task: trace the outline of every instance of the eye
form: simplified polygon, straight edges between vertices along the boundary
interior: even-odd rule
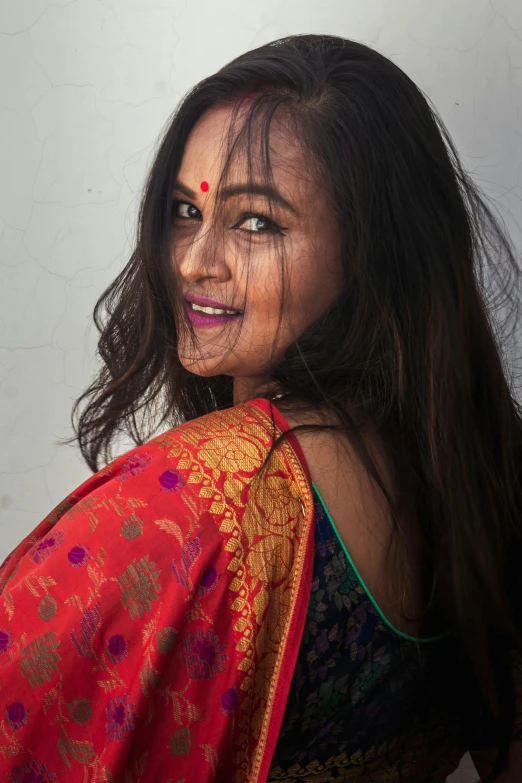
[[[201,213],[195,206],[189,203],[178,200],[174,200],[172,204],[172,215],[173,219],[201,219]]]
[[[232,228],[238,229],[250,233],[264,233],[283,234],[285,229],[280,227],[279,225],[269,218],[260,214],[254,213],[246,213],[241,218]]]

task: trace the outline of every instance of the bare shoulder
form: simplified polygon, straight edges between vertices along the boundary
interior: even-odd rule
[[[356,449],[346,437],[333,430],[299,431],[295,432],[305,455],[313,482],[318,490],[344,544],[364,583],[386,618],[402,632],[412,635],[418,634],[418,623],[403,618],[404,613],[415,618],[419,608],[419,565],[411,555],[415,550],[414,542],[409,542],[410,559],[406,562],[406,553],[398,547],[387,500],[378,485],[370,475]],[[365,444],[386,486],[390,488],[391,466],[387,464],[383,448],[375,434],[366,434]],[[291,426],[332,423],[315,414],[295,415],[285,413],[285,417]]]

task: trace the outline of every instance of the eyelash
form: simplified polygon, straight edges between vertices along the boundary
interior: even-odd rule
[[[232,229],[238,230],[251,235],[257,233],[263,233],[278,234],[284,236],[286,236],[285,232],[288,227],[281,227],[274,221],[262,214],[253,212],[247,212],[242,214],[238,222],[230,227]],[[261,231],[252,231],[248,229],[243,229],[239,227],[245,220],[256,218],[266,222],[268,225],[268,229]],[[172,205],[173,217],[183,220],[190,220],[194,218],[183,217],[176,213],[175,211],[180,204],[184,204],[196,209],[198,208],[186,201],[174,199]]]
[[[285,227],[281,227],[271,219],[259,213],[249,212],[243,214],[237,223],[230,228],[239,230],[249,234],[260,233],[271,233],[286,236],[285,232],[286,228]],[[267,222],[268,226],[266,230],[254,232],[248,229],[242,229],[239,227],[244,221],[254,218]]]

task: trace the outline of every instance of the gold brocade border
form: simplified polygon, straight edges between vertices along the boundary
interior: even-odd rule
[[[273,452],[261,480],[253,482],[273,443],[281,434],[273,419],[254,403],[247,403],[222,411],[215,412],[176,428],[174,440],[168,433],[153,439],[169,449],[167,457],[176,459],[178,468],[184,471],[189,484],[199,485],[199,497],[208,503],[208,510],[220,520],[219,529],[225,541],[224,549],[233,555],[227,568],[233,575],[229,588],[235,595],[231,608],[237,618],[232,627],[239,635],[235,650],[242,654],[238,667],[245,676],[239,688],[244,692],[232,742],[236,748],[234,783],[258,783],[283,664],[297,603],[296,598],[302,580],[306,554],[307,534],[313,521],[313,500],[311,487],[300,459],[289,442],[284,440]]]
[[[406,780],[410,783],[444,783],[449,775],[458,767],[460,760],[465,752],[465,747],[459,748],[451,742],[444,725],[438,724],[429,737],[414,730],[406,734],[369,747],[364,751],[360,749],[349,755],[342,744],[338,749],[336,754],[323,763],[315,760],[305,765],[297,762],[284,772],[280,767],[271,770],[268,779],[268,783],[280,781],[287,783],[356,783],[374,783],[379,780],[388,783],[399,783]]]
[[[288,617],[287,628],[291,629],[297,605],[297,594],[301,585],[305,561],[308,537],[307,533],[314,520],[313,498],[311,486],[300,461],[287,439],[283,441],[280,446],[292,468],[292,475],[298,487],[303,513],[301,526],[296,524],[295,534],[299,539],[299,547],[295,561],[293,583],[289,588],[292,594],[291,611]],[[272,682],[267,695],[263,724],[261,729],[259,741],[256,747],[252,761],[252,773],[256,782],[258,780],[260,769],[264,756],[265,749],[270,727],[270,723],[277,693],[281,670],[290,637],[290,633],[282,633],[282,646],[276,659],[274,667]],[[261,409],[256,407],[256,413],[273,427],[274,423]],[[282,433],[276,426],[276,439]]]

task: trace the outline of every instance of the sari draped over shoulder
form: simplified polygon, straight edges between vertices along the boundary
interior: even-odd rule
[[[0,768],[2,779],[17,783],[204,783],[208,781],[265,783],[280,729],[305,622],[313,563],[313,497],[307,467],[298,443],[292,433],[277,446],[262,470],[272,445],[287,425],[269,401],[257,400],[183,424],[112,462],[73,492],[6,558],[0,570]]]

